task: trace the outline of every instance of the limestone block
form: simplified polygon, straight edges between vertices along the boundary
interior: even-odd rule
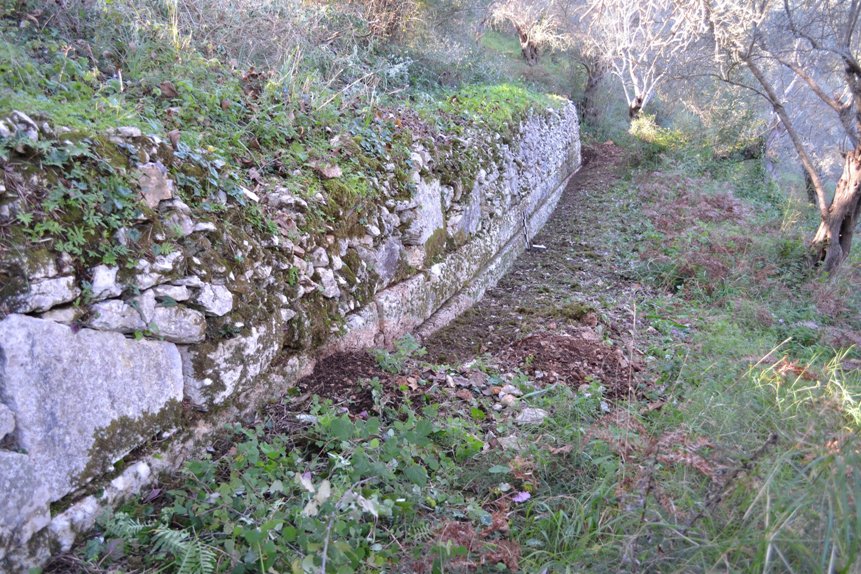
[[[14,310],[19,313],[44,312],[55,306],[73,301],[80,295],[80,290],[75,283],[75,276],[65,276],[38,280],[31,282],[28,291],[17,298],[13,305]]]
[[[184,376],[185,394],[194,404],[204,406],[222,404],[244,386],[251,385],[261,373],[265,371],[281,350],[284,339],[284,332],[280,312],[269,316],[268,321],[250,327],[250,333],[225,340],[181,348]]]
[[[335,298],[340,296],[341,292],[337,282],[333,270],[326,268],[316,268],[316,276],[319,277],[319,283],[317,289],[327,298]]]
[[[152,323],[152,329],[162,338],[167,341],[184,344],[200,343],[205,340],[207,323],[203,314],[195,310],[180,306],[166,307],[155,307]]]
[[[153,320],[155,315],[156,302],[155,293],[151,290],[147,290],[132,299],[132,305],[138,312],[145,325],[148,327]]]
[[[73,306],[54,308],[46,312],[39,315],[41,318],[68,325],[70,325],[78,319],[82,312],[82,309]]]
[[[13,432],[15,428],[15,420],[14,413],[4,404],[0,403],[0,441],[2,441],[5,437]]]
[[[377,274],[378,278],[376,288],[383,288],[389,285],[397,274],[398,269],[404,250],[404,246],[398,238],[390,236],[378,245],[375,249],[371,249],[360,246],[356,248],[361,259]]]
[[[438,302],[433,288],[427,278],[423,275],[419,274],[380,292],[375,296],[375,300],[380,318],[380,330],[383,334],[387,344],[416,328],[431,316],[441,302]]]
[[[139,184],[141,194],[146,204],[152,209],[157,208],[160,201],[172,198],[174,194],[174,185],[172,180],[168,177],[166,168],[159,162],[143,164],[138,168],[139,172]]]
[[[25,276],[31,280],[35,280],[56,277],[59,272],[57,265],[52,256],[46,252],[40,251],[38,256],[29,259],[23,258],[19,261]]]
[[[0,364],[0,387],[16,418],[16,439],[20,448],[26,451],[46,488],[51,501],[58,500],[88,479],[88,475],[100,473],[166,424],[159,422],[169,408],[177,406],[182,397],[181,359],[175,345],[161,342],[128,340],[121,335],[84,329],[76,333],[69,327],[53,322],[20,315],[11,315],[0,322],[0,353],[6,360]]]
[[[163,283],[167,281],[166,276],[175,270],[183,261],[183,253],[176,251],[169,254],[156,257],[154,261],[151,262],[145,259],[140,260],[137,264],[135,268],[137,272],[135,279],[136,286],[140,289],[147,289],[155,285]]]
[[[327,267],[329,264],[329,257],[326,250],[322,247],[318,247],[311,253],[312,261],[314,267]]]
[[[379,316],[376,304],[372,301],[363,307],[345,317],[344,333],[336,337],[322,349],[321,354],[328,355],[338,352],[354,352],[376,346],[376,337],[379,332]]]
[[[481,226],[481,187],[476,183],[470,193],[467,200],[458,214],[450,219],[448,223],[448,234],[461,244],[469,238],[478,232]]]
[[[138,310],[119,299],[113,299],[95,304],[91,306],[92,317],[86,322],[89,327],[102,331],[111,331],[119,333],[133,333],[137,331],[143,331],[147,326]]]
[[[50,523],[49,528],[63,553],[69,551],[74,543],[78,533],[87,531],[95,525],[97,519],[104,511],[103,504],[116,504],[132,494],[140,491],[152,478],[152,469],[145,461],[138,461],[127,468],[104,488],[100,496],[90,496],[72,506],[53,518]]]
[[[123,292],[123,287],[117,281],[118,267],[114,266],[100,265],[92,269],[92,274],[91,301],[97,301],[118,296]]]
[[[192,218],[190,208],[178,198],[162,201],[159,205],[159,211],[165,226],[180,237],[186,237],[195,231],[195,223]]]
[[[190,292],[187,286],[181,285],[161,285],[153,288],[152,290],[155,296],[159,298],[164,298],[168,297],[178,302],[185,301],[190,298]]]
[[[13,548],[46,526],[50,521],[49,503],[50,499],[48,490],[41,480],[43,476],[41,471],[37,472],[38,465],[34,465],[30,457],[23,454],[0,450],[0,490],[3,494],[0,498],[0,561],[4,558],[6,549]]]
[[[403,236],[404,244],[409,245],[423,246],[436,231],[444,227],[444,219],[442,201],[439,181],[426,182],[422,179],[417,185],[415,200],[417,205],[411,213],[412,220]]]
[[[223,316],[232,310],[234,302],[233,295],[226,287],[219,285],[204,284],[201,288],[200,292],[195,300],[196,303],[202,307],[207,314],[217,316]]]

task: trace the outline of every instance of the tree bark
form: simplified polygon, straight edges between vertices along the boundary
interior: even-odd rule
[[[633,102],[629,103],[629,119],[634,120],[640,117],[641,112],[643,105],[643,98],[640,96],[636,96]]]
[[[813,263],[820,266],[827,272],[835,270],[849,254],[855,226],[859,216],[861,193],[861,144],[845,155],[843,172],[831,203],[827,205],[824,185],[780,100],[760,69],[752,59],[748,58],[742,60],[763,88],[775,112],[780,119],[798,154],[813,189],[820,215],[820,225],[811,243],[811,252]],[[855,87],[850,81],[853,97],[857,98],[856,109],[861,105],[861,81]],[[851,79],[854,73],[852,69],[847,68],[847,77]],[[861,80],[861,69],[857,77]]]
[[[817,205],[816,194],[815,188],[810,176],[806,171],[802,169],[805,185],[805,191],[807,195],[808,200],[811,205],[815,206]]]
[[[586,83],[584,88],[582,106],[583,112],[583,116],[588,124],[595,125],[598,121],[598,109],[596,105],[596,101],[598,93],[598,89],[605,73],[602,67],[600,65],[587,68],[587,76]]]
[[[828,209],[827,217],[823,218],[811,245],[814,261],[822,266],[825,271],[833,271],[849,255],[855,227],[861,210],[861,164],[861,144],[845,155],[843,171],[833,199]]]
[[[538,63],[539,55],[538,48],[530,40],[528,33],[518,26],[516,30],[519,38],[522,54],[528,65],[533,66]]]

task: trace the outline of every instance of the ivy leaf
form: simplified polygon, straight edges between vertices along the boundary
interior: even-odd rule
[[[404,469],[404,474],[406,478],[415,484],[421,487],[425,486],[428,481],[428,477],[427,472],[424,467],[416,464],[409,464]]]
[[[69,142],[66,146],[65,150],[69,157],[91,156],[89,147],[86,143],[82,142]]]
[[[164,295],[162,298],[160,305],[161,307],[168,308],[177,307],[177,301],[170,296]]]
[[[66,151],[62,149],[52,148],[47,154],[45,159],[43,163],[50,166],[62,167],[68,160],[70,156]]]
[[[344,441],[352,439],[354,427],[352,422],[345,416],[340,416],[332,420],[330,429],[335,438]]]

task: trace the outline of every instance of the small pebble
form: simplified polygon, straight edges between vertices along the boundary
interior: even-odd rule
[[[501,388],[500,393],[509,395],[520,396],[523,394],[521,390],[512,385],[508,384]]]

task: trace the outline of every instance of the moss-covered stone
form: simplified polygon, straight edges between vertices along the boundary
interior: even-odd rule
[[[80,486],[103,474],[110,469],[120,467],[120,463],[127,454],[145,445],[146,441],[156,439],[158,434],[174,430],[182,425],[182,404],[178,401],[170,401],[158,413],[145,413],[137,417],[122,416],[111,422],[108,426],[95,430],[93,437],[93,444],[89,452],[89,461],[86,467],[75,479]],[[126,453],[117,459],[117,453]]]
[[[425,252],[424,267],[428,268],[440,259],[446,253],[448,242],[448,237],[445,227],[436,230],[426,242],[424,246]]]

